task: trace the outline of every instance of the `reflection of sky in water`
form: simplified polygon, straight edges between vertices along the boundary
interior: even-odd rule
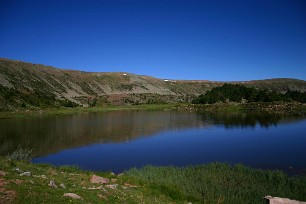
[[[138,167],[149,164],[156,165],[170,165],[183,166],[218,161],[234,163],[241,163],[251,166],[263,168],[275,168],[286,169],[290,166],[300,168],[306,168],[306,152],[304,148],[306,144],[306,137],[302,134],[306,132],[306,120],[293,118],[281,118],[276,116],[241,114],[200,114],[185,112],[157,111],[136,111],[80,114],[43,118],[0,120],[1,140],[1,149],[13,149],[19,144],[33,148],[37,156],[33,162],[48,162],[58,165],[78,165],[83,168],[94,170],[109,170],[117,172],[133,167]]]

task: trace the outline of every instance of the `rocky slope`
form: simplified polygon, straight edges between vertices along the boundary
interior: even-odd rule
[[[204,93],[214,87],[223,85],[225,82],[183,80],[167,80],[121,72],[105,73],[95,73],[71,70],[65,70],[43,65],[5,59],[0,59],[0,110],[15,110],[16,108],[51,107],[70,106],[79,105],[83,106],[106,105],[122,105],[148,103],[150,104],[159,103],[180,102],[189,101],[195,96]],[[293,79],[271,79],[269,80],[264,80],[240,82],[228,82],[231,83],[240,83],[258,88],[265,88],[278,91],[297,90],[306,92],[306,81]]]

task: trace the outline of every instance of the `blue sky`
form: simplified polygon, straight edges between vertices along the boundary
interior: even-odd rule
[[[106,72],[122,71],[131,73],[149,75],[161,78],[182,79],[195,79],[229,81],[274,78],[278,77],[295,78],[306,80],[306,0],[204,0],[200,1],[192,0],[110,0],[106,1],[76,0],[0,0],[0,57],[54,66],[59,68],[76,69],[85,71]]]

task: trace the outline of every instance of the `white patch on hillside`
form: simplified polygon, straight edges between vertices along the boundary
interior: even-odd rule
[[[10,88],[14,88],[14,87],[7,79],[4,75],[0,74],[0,84],[6,87]]]

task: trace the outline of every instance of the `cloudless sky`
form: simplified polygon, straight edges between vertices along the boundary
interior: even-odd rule
[[[229,81],[274,78],[278,77],[295,78],[306,80],[306,0],[168,0],[35,0],[0,0],[0,57],[53,66],[59,68],[75,69],[84,71],[107,72],[120,71],[148,75],[160,78],[181,79],[195,79]]]

